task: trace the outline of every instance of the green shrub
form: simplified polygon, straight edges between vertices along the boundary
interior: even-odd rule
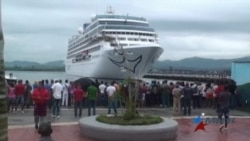
[[[124,120],[122,116],[119,116],[109,117],[105,115],[100,115],[95,119],[100,122],[109,124],[124,125],[147,125],[156,124],[161,122],[164,120],[161,117],[148,115],[140,116],[139,115],[130,120]]]

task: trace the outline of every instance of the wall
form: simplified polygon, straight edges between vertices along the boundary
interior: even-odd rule
[[[237,85],[240,85],[250,82],[250,61],[248,62],[236,62],[232,63],[231,72],[231,78],[236,81]]]

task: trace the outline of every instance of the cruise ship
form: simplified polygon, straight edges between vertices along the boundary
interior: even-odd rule
[[[98,79],[124,79],[129,77],[133,79],[141,79],[149,70],[162,53],[164,51],[158,42],[158,37],[154,29],[150,27],[148,22],[145,18],[127,15],[117,15],[110,9],[105,14],[92,16],[90,23],[84,23],[82,28],[79,28],[78,34],[71,37],[68,42],[67,58],[65,62],[65,70],[68,75],[78,77],[86,77]]]

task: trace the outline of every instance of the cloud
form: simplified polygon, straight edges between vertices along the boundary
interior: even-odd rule
[[[28,0],[2,0],[2,16],[3,28],[5,39],[5,60],[9,61],[16,60],[31,60],[40,62],[44,62],[54,60],[61,60],[66,58],[67,42],[69,37],[76,34],[78,28],[85,22],[89,22],[92,14],[100,14],[104,13],[108,5],[114,6],[115,13],[125,15],[127,14],[137,16],[142,16],[146,18],[159,35],[161,46],[166,50],[159,59],[180,59],[188,57],[197,56],[211,58],[231,58],[249,55],[250,50],[250,2],[245,0],[191,0],[182,1],[174,0],[135,0],[120,1],[114,0],[93,0],[89,1],[77,0],[44,0],[40,1]]]
[[[227,58],[236,58],[244,56],[249,56],[250,49],[250,45],[249,38],[250,40],[250,35],[245,35],[245,40],[243,37],[242,39],[243,34],[236,35],[238,34],[198,34],[200,35],[194,34],[176,34],[178,35],[169,34],[165,33],[166,36],[161,40],[166,41],[168,42],[165,42],[161,43],[163,46],[165,50],[164,55],[160,56],[160,60],[168,59],[177,60],[184,58],[183,56],[188,57],[193,57],[195,56],[209,58],[214,58],[218,59]]]
[[[163,20],[158,20],[160,21],[155,20],[151,22],[151,25],[158,31],[166,31],[185,32],[204,33],[204,32],[221,33],[219,32],[228,33],[246,33],[250,34],[250,18],[245,20],[239,21],[191,21],[185,20],[187,21],[183,21],[177,20],[179,21]]]

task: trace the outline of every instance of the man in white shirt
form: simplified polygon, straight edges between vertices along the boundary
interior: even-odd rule
[[[192,99],[193,109],[199,108],[200,107],[199,104],[199,98],[198,85],[198,81],[197,83],[191,84],[191,88],[193,89],[193,95]]]
[[[52,85],[51,89],[52,87],[53,93],[53,118],[58,117],[56,118],[60,118],[59,113],[60,115],[60,108],[62,96],[63,87],[59,81],[57,80],[54,81],[56,82]]]
[[[107,104],[106,100],[106,97],[105,92],[106,86],[103,82],[102,80],[100,86],[99,84],[100,98],[101,104],[106,107],[106,102]]]
[[[109,87],[108,85],[106,92],[107,90],[108,98],[108,114],[111,114],[111,107],[113,107],[115,114],[116,115],[117,115],[117,111],[116,106],[117,105],[116,102],[115,95],[116,89],[114,85],[114,83],[113,81]]]
[[[68,106],[69,92],[69,86],[70,88],[68,81],[69,80],[65,80],[65,84],[63,86],[63,90],[62,101],[62,105],[67,107]]]

